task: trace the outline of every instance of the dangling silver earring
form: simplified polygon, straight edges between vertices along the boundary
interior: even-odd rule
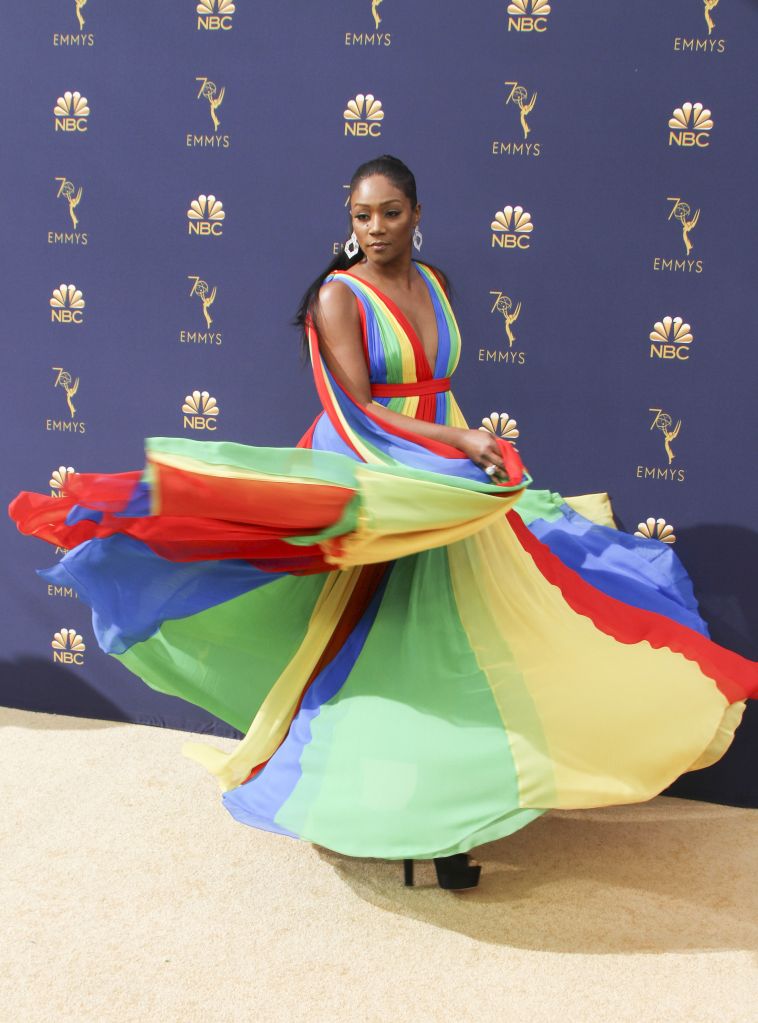
[[[417,224],[413,234],[413,245],[416,250],[419,251],[421,250],[423,241],[423,236]]]
[[[359,249],[359,246],[355,232],[353,232],[347,242],[344,243],[343,249],[348,258],[353,258],[357,253]]]

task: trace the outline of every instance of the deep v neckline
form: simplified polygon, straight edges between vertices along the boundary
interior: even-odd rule
[[[440,340],[439,322],[433,296],[431,284],[415,262],[413,264],[424,283],[432,306],[437,334],[435,351],[433,361],[429,358],[419,336],[407,317],[392,299],[370,282],[346,271],[342,271],[370,288],[387,307],[396,319],[407,336],[414,350],[417,366],[428,373],[428,378],[433,378],[436,364],[439,356]]]

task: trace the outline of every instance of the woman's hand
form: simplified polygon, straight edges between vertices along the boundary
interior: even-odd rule
[[[486,470],[488,466],[494,465],[497,469],[491,475],[492,481],[508,482],[508,478],[498,444],[493,435],[485,431],[476,429],[463,430],[461,437],[456,446],[476,464]]]

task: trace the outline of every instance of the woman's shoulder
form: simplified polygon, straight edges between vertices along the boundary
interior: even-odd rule
[[[344,275],[337,272],[321,285],[318,295],[318,303],[321,315],[330,320],[337,319],[358,319],[358,313],[354,297],[350,286],[344,279]]]

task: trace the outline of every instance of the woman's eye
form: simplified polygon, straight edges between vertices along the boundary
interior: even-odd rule
[[[400,211],[398,210],[389,210],[388,212],[387,210],[387,215],[391,217],[396,217],[400,215]]]

